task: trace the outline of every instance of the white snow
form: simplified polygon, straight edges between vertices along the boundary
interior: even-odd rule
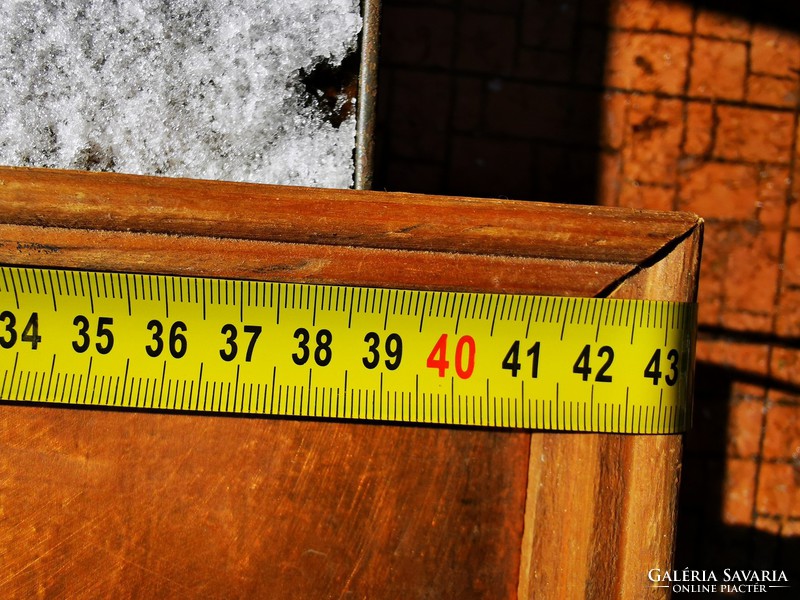
[[[0,164],[114,171],[130,173],[333,187],[352,187],[356,121],[350,115],[337,129],[307,99],[307,92],[299,82],[300,69],[307,71],[324,59],[335,65],[356,48],[361,22],[358,0],[4,0],[0,5]]]

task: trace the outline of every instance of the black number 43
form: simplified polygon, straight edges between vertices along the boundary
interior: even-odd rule
[[[652,379],[653,385],[658,385],[659,381],[662,376],[661,365],[661,349],[656,349],[644,371],[644,377]],[[667,353],[666,357],[669,362],[669,373],[664,376],[665,383],[669,386],[674,386],[678,378],[680,354],[676,349],[672,349]]]

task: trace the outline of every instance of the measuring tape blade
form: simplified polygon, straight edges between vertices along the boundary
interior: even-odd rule
[[[408,290],[0,266],[0,396],[1,400],[134,408],[558,430],[637,433],[670,433],[684,431],[690,423],[696,306],[692,303]]]

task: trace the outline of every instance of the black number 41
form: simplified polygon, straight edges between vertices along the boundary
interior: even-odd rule
[[[520,341],[518,340],[513,342],[509,350],[502,361],[502,368],[511,371],[512,377],[517,377],[518,372],[522,367],[520,360]],[[525,355],[531,357],[531,378],[538,378],[540,346],[540,342],[536,341],[527,351]]]

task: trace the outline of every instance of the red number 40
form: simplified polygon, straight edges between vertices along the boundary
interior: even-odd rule
[[[458,376],[463,379],[467,379],[472,375],[475,365],[475,357],[476,347],[474,337],[466,335],[459,338],[456,344],[455,353],[455,369]],[[447,346],[448,334],[442,334],[434,346],[427,359],[427,367],[437,369],[439,377],[444,377],[447,370],[450,366],[450,362],[447,359]]]

